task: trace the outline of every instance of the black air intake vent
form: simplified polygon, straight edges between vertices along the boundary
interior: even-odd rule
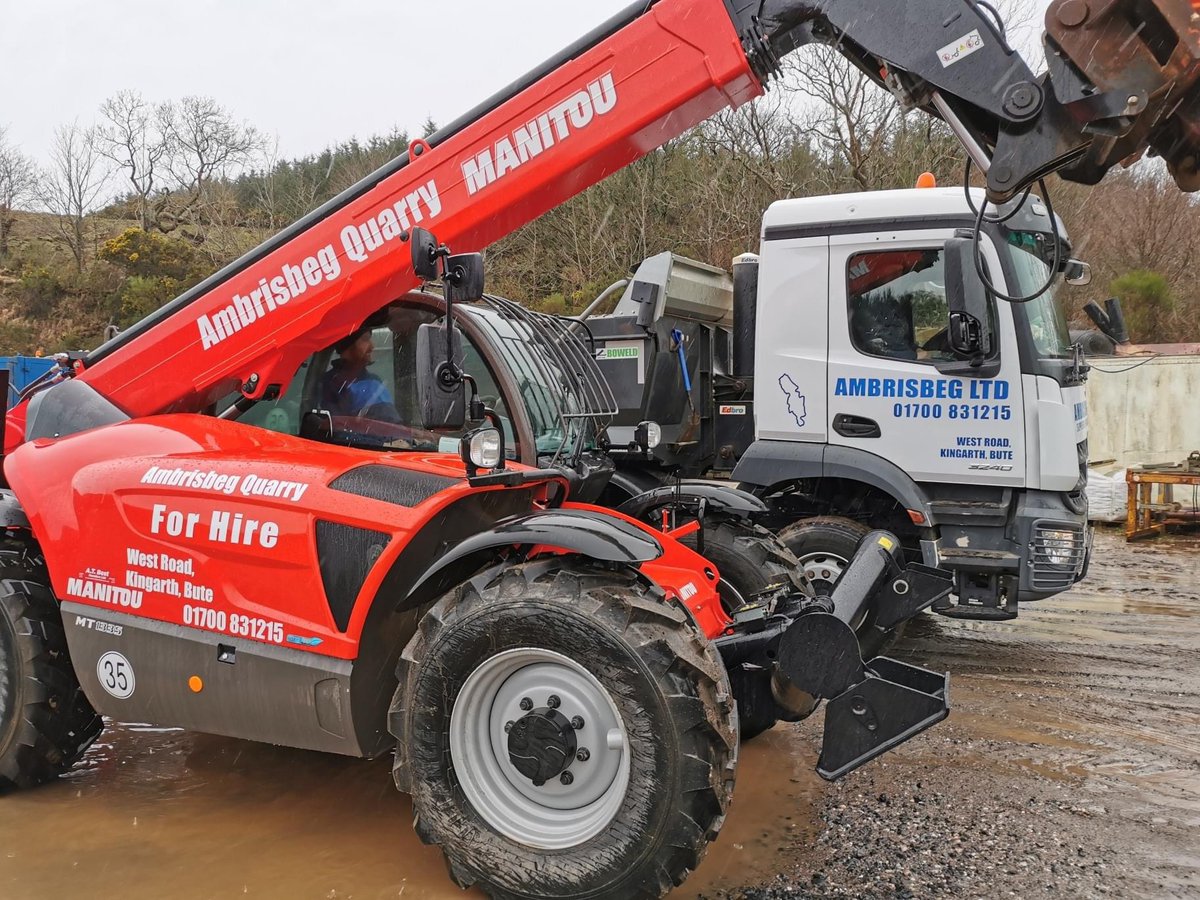
[[[355,601],[370,570],[389,543],[391,536],[387,534],[319,520],[316,526],[316,541],[321,575],[325,593],[335,624],[342,633],[346,632],[353,610]]]
[[[382,465],[367,465],[349,471],[332,482],[330,487],[335,490],[406,507],[413,507],[442,491],[458,483],[459,479],[405,470]]]

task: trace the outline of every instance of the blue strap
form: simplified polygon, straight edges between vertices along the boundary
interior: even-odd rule
[[[675,343],[677,348],[682,375],[686,392],[690,395],[692,388],[690,376],[687,365],[686,356],[683,340],[684,337],[682,331],[675,328],[672,332],[672,339]]]

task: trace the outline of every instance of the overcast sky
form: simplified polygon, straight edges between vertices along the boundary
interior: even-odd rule
[[[236,116],[278,140],[281,158],[304,156],[352,137],[366,138],[400,128],[414,134],[429,115],[441,125],[449,122],[627,6],[631,0],[343,0],[121,0],[115,4],[87,0],[0,0],[0,125],[7,128],[9,142],[44,164],[55,128],[76,119],[84,126],[96,121],[101,103],[121,90],[135,90],[154,103],[195,95],[210,96]],[[1043,9],[1049,0],[1005,0],[1028,9]]]
[[[267,135],[277,135],[282,158],[301,156],[354,136],[365,138],[400,128],[416,133],[428,115],[444,125],[627,6],[631,0],[465,0],[343,0],[123,0],[117,3],[77,0],[0,0],[0,124],[23,153],[44,163],[55,128],[76,118],[84,125],[95,121],[102,101],[122,90],[135,90],[154,103],[194,95],[207,95]]]

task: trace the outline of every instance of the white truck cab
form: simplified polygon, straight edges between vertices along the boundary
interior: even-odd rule
[[[759,255],[739,257],[730,274],[666,252],[642,263],[612,315],[587,319],[602,367],[623,409],[610,430],[627,492],[645,488],[644,479],[669,476],[730,478],[768,502],[770,526],[781,531],[814,579],[835,580],[855,536],[880,526],[900,534],[909,556],[956,572],[956,600],[938,611],[960,618],[1014,618],[1019,600],[1038,600],[1062,591],[1083,576],[1090,542],[1084,493],[1087,454],[1086,367],[1072,345],[1054,287],[1023,304],[999,298],[1033,295],[1045,285],[1053,265],[1061,272],[1077,271],[1064,230],[1039,199],[989,209],[969,254],[962,252],[964,237],[973,241],[983,192],[955,187],[857,193],[779,201],[765,211]],[[986,346],[971,357],[950,341],[951,313],[962,304],[962,278],[947,292],[948,267],[975,269],[975,254],[992,292],[979,289],[977,312],[988,321]],[[659,422],[664,442],[650,454],[622,450],[640,420]]]
[[[1039,599],[1067,588],[1082,574],[1087,548],[1085,371],[1072,346],[1054,288],[1023,304],[989,297],[994,342],[987,359],[965,364],[949,347],[944,245],[960,229],[973,229],[976,217],[960,187],[862,193],[787,200],[773,204],[764,216],[758,278],[755,377],[756,441],[740,459],[732,477],[768,492],[796,478],[859,481],[891,494],[925,535],[921,540],[926,561],[972,575],[960,586],[961,614],[970,614],[963,595],[1001,593],[991,617],[1015,611],[1014,599]],[[1034,294],[1048,279],[1053,252],[1049,214],[1041,200],[1031,199],[1005,223],[984,223],[978,246],[990,283],[1009,296]]]

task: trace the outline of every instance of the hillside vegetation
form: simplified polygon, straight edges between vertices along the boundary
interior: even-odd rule
[[[204,97],[153,106],[136,94],[125,92],[104,103],[93,128],[65,127],[56,135],[54,158],[40,169],[0,136],[0,354],[90,348],[101,342],[106,326],[128,326],[398,155],[409,143],[406,133],[346,142],[304,159],[280,160],[257,131]],[[783,85],[743,110],[723,113],[487,249],[489,289],[550,312],[576,312],[647,256],[669,249],[726,268],[735,255],[757,248],[762,211],[777,198],[911,186],[928,169],[945,185],[961,184],[964,160],[957,144],[942,125],[918,113],[908,115],[833,56],[814,52],[793,65]],[[1075,326],[1088,327],[1079,310],[1085,301],[1121,293],[1135,342],[1200,341],[1200,288],[1190,274],[1200,250],[1200,209],[1149,164],[1114,174],[1094,190],[1054,181],[1053,196],[1081,257],[1091,261],[1096,278],[1088,289],[1063,289],[1059,296]]]

